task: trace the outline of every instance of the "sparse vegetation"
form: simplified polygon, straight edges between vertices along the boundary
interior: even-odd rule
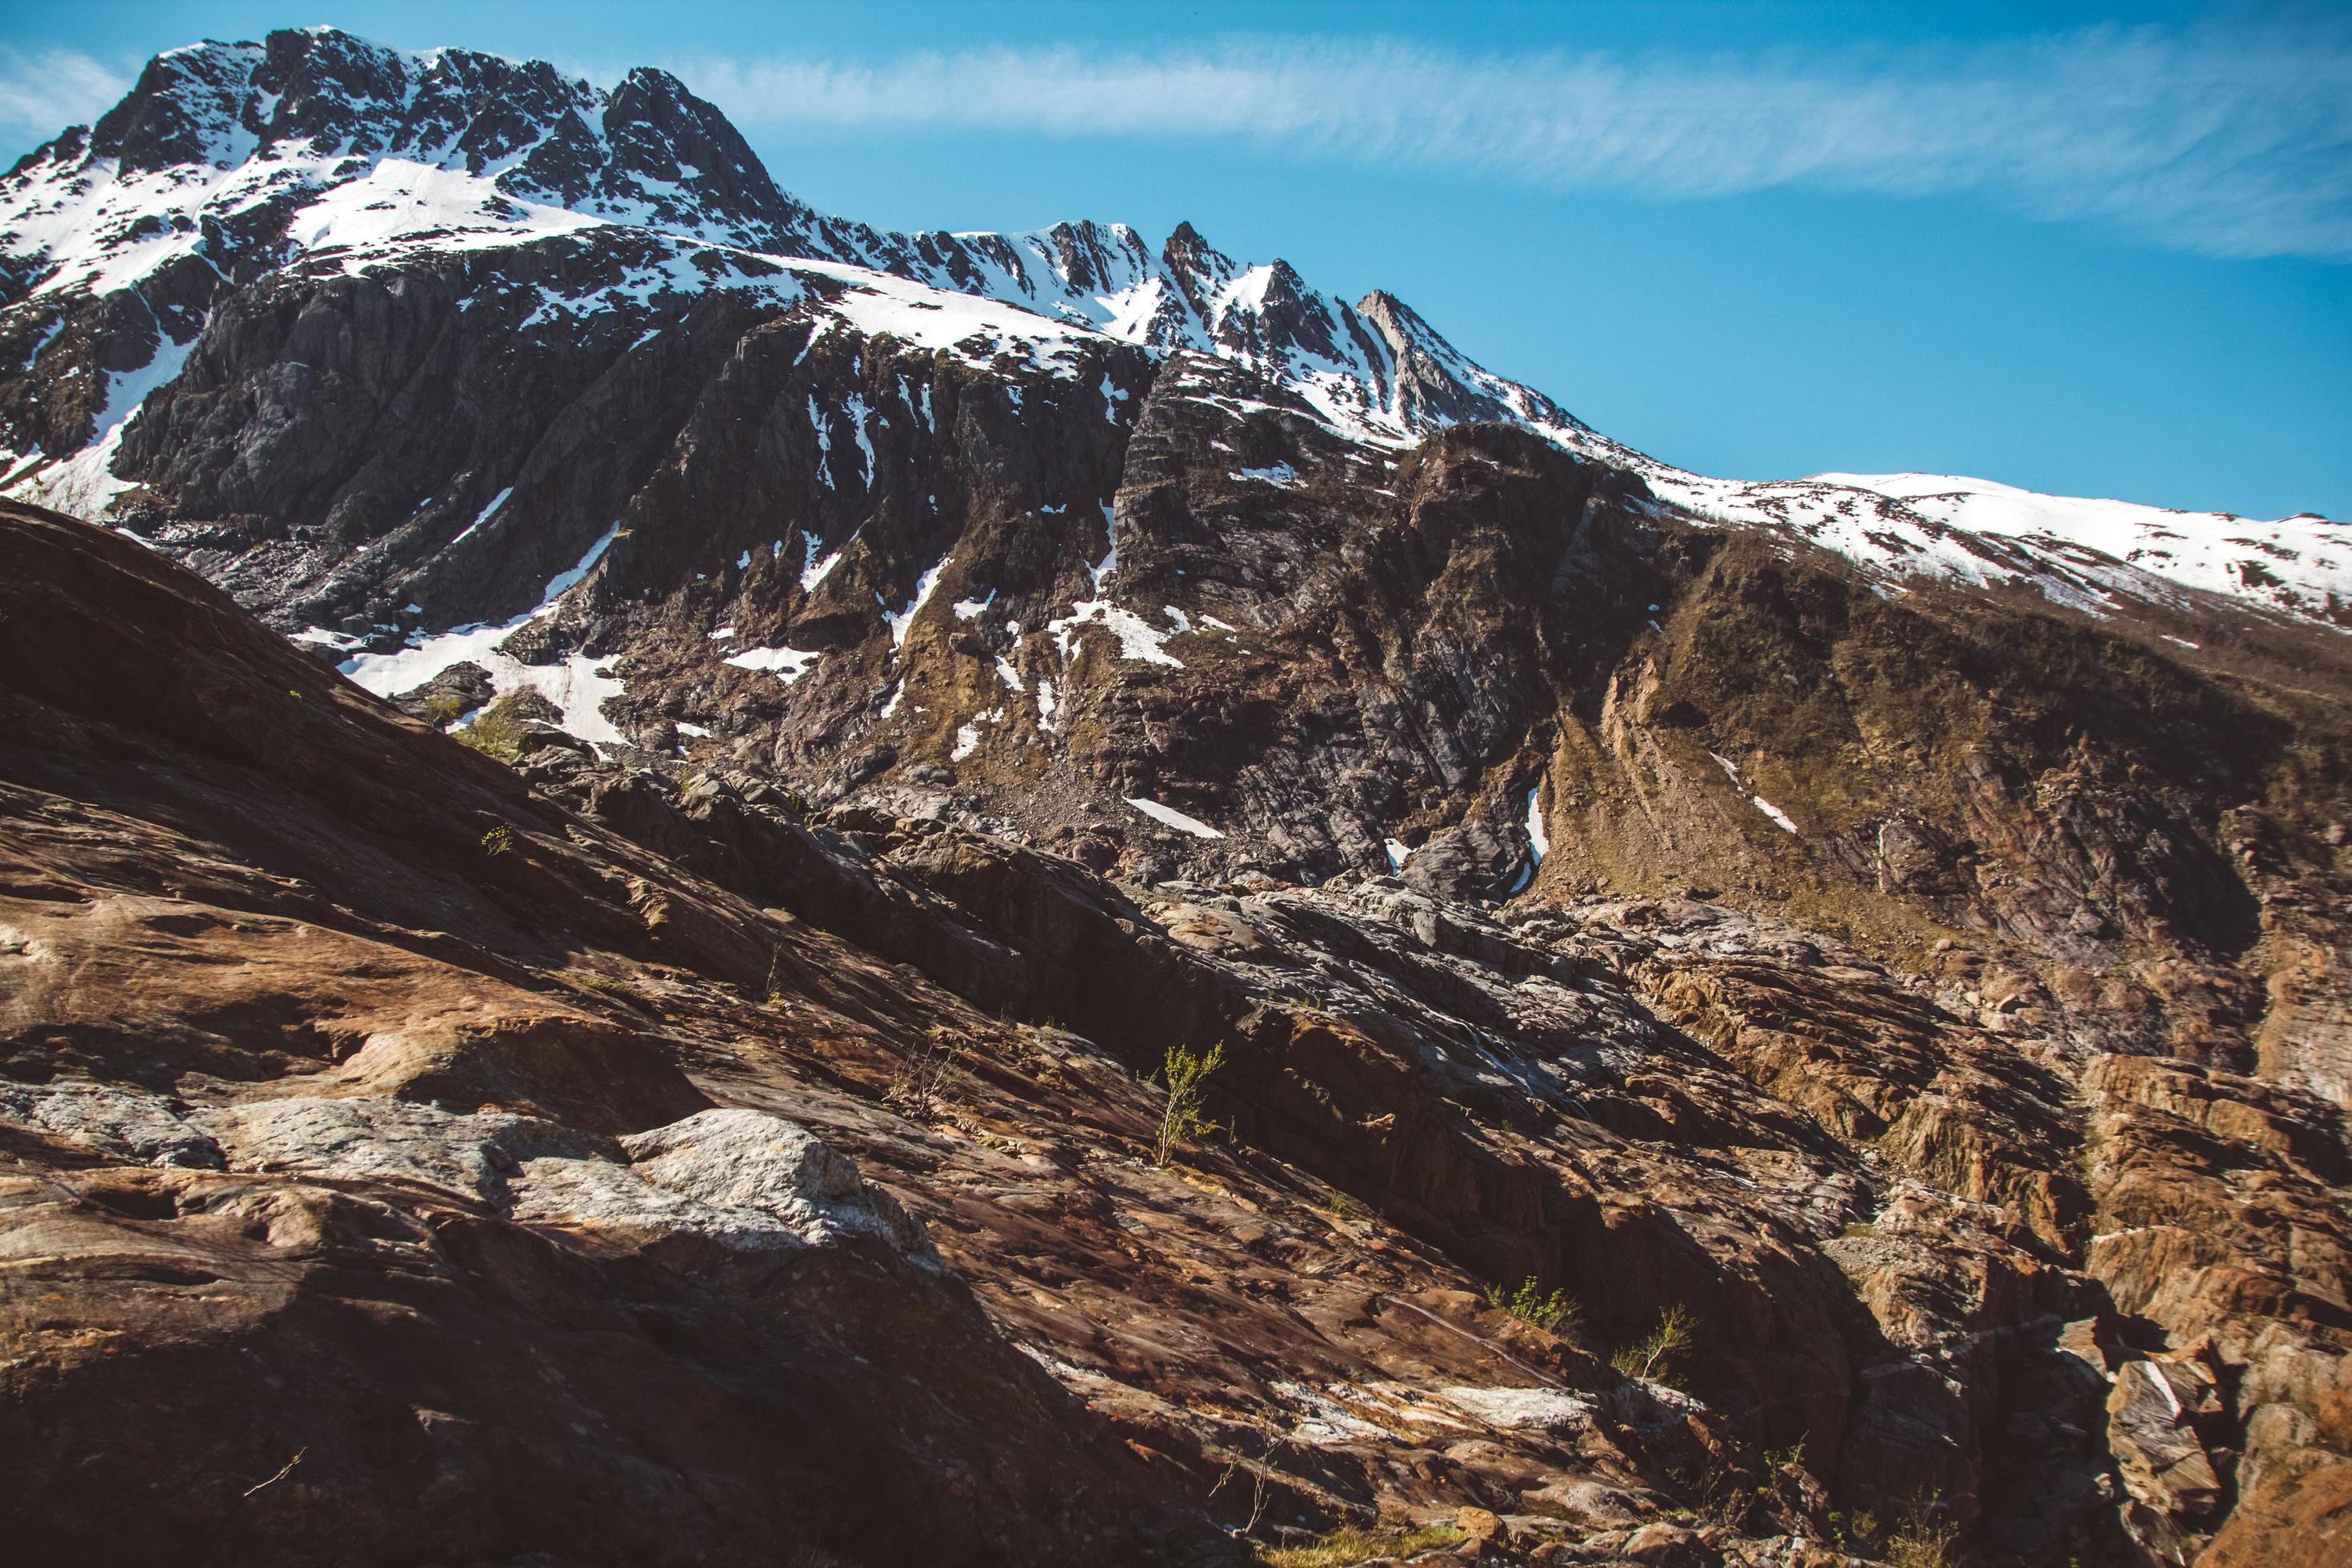
[[[1742,1479],[1741,1474],[1717,1460],[1707,1460],[1696,1473],[1677,1472],[1677,1480],[1691,1500],[1674,1511],[1702,1524],[1717,1525],[1747,1532],[1756,1530],[1759,1510],[1769,1518],[1788,1500],[1783,1489],[1794,1482],[1801,1500],[1806,1442],[1801,1439],[1789,1447],[1766,1450],[1762,1458],[1761,1479],[1750,1485]],[[1783,1511],[1780,1516],[1784,1523],[1790,1515]]]
[[[480,845],[485,854],[491,857],[504,856],[514,849],[514,836],[509,826],[504,824],[498,824],[487,830],[481,837]]]
[[[1941,1500],[1931,1495],[1914,1502],[1906,1510],[1906,1521],[1890,1526],[1869,1510],[1831,1511],[1827,1516],[1829,1543],[1846,1554],[1872,1558],[1885,1563],[1891,1568],[1955,1568],[1961,1560],[1958,1526],[1945,1517]]]
[[[1848,1555],[1858,1555],[1874,1547],[1881,1529],[1875,1515],[1867,1510],[1856,1510],[1851,1514],[1833,1510],[1828,1514],[1829,1540],[1840,1552]]]
[[[1345,1568],[1381,1557],[1402,1557],[1462,1542],[1463,1531],[1446,1526],[1367,1530],[1349,1525],[1306,1544],[1256,1547],[1257,1561],[1266,1568]]]
[[[1742,1486],[1734,1473],[1719,1465],[1708,1465],[1695,1481],[1685,1481],[1693,1502],[1673,1510],[1678,1515],[1700,1523],[1744,1531],[1755,1506],[1770,1496],[1769,1488]]]
[[[517,696],[509,692],[484,708],[469,724],[453,733],[459,742],[501,763],[511,763],[518,757],[525,723]]]
[[[1223,1047],[1220,1042],[1200,1056],[1181,1046],[1171,1046],[1164,1060],[1163,1075],[1168,1095],[1155,1141],[1155,1164],[1164,1168],[1169,1164],[1180,1144],[1224,1129],[1205,1114],[1205,1083],[1224,1064]]]
[[[1675,1373],[1696,1345],[1696,1320],[1686,1308],[1677,1303],[1664,1309],[1655,1327],[1640,1340],[1621,1348],[1612,1359],[1612,1365],[1623,1376],[1674,1384]]]
[[[1211,1500],[1246,1466],[1251,1477],[1251,1506],[1246,1521],[1240,1528],[1239,1533],[1245,1539],[1253,1536],[1270,1500],[1268,1474],[1263,1464],[1248,1464],[1236,1454],[1207,1494]]]
[[[454,692],[443,691],[427,700],[423,708],[423,720],[436,728],[444,728],[462,715],[465,710],[462,699]]]
[[[1946,1520],[1931,1519],[1925,1514],[1894,1531],[1887,1539],[1883,1554],[1889,1568],[1953,1568],[1958,1562],[1958,1531],[1957,1525]]]
[[[619,977],[598,973],[586,973],[579,976],[578,983],[583,988],[614,999],[631,1006],[641,1007],[646,1005],[646,1000],[630,983]]]
[[[884,1097],[885,1105],[913,1121],[926,1121],[938,1114],[940,1090],[961,1049],[949,1042],[947,1029],[935,1024],[926,1031],[925,1046],[904,1062]]]
[[[1581,1306],[1562,1289],[1555,1289],[1547,1295],[1540,1291],[1536,1278],[1528,1275],[1513,1291],[1491,1283],[1482,1289],[1482,1295],[1487,1305],[1541,1330],[1564,1336],[1573,1334],[1582,1324]]]

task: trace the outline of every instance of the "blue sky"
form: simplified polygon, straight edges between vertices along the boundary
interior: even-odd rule
[[[1182,217],[1246,260],[1282,256],[1327,289],[1391,289],[1482,363],[1540,387],[1606,432],[1686,468],[1743,478],[1906,469],[1973,474],[2036,489],[2271,516],[2308,510],[2352,519],[2352,23],[2337,6],[1649,3],[1645,5],[792,5],[109,4],[19,4],[0,19],[0,150],[11,157],[108,103],[146,55],[178,43],[325,22],[403,47],[454,44],[555,59],[603,83],[633,63],[664,64],[730,112],[782,184],[820,206],[893,227],[1026,228],[1076,216],[1129,221],[1158,237]]]

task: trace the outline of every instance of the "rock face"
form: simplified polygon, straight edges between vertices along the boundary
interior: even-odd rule
[[[0,184],[0,482],[111,524],[0,511],[0,1151],[13,1190],[0,1430],[22,1464],[8,1522],[60,1558],[137,1561],[193,1537],[241,1559],[698,1561],[823,1550],[850,1563],[1221,1561],[1297,1533],[1381,1521],[1468,1529],[1486,1557],[1777,1563],[1828,1548],[1913,1561],[1948,1529],[1990,1563],[2335,1562],[2352,1507],[2346,942],[2352,756],[2336,524],[2097,515],[2132,561],[2089,550],[2072,503],[1889,479],[1737,487],[1666,469],[1472,364],[1389,295],[1346,305],[1179,232],[895,237],[814,213],[780,191],[719,113],[655,71],[601,93],[541,65],[392,52],[319,30],[163,56],[116,112],[36,153]],[[1168,1053],[1216,1048],[1207,1138],[1155,1164]]]
[[[1376,876],[1125,886],[1010,838],[851,800],[819,813],[756,774],[545,745],[511,773],[375,702],[134,542],[22,512],[6,521],[7,988],[0,1130],[17,1173],[12,1447],[44,1434],[16,1524],[58,1550],[124,1557],[202,1529],[258,1560],[356,1550],[431,1475],[436,1551],[486,1557],[568,1541],[588,1555],[688,1555],[720,1542],[818,1542],[856,1562],[994,1560],[1016,1539],[1034,1560],[1213,1560],[1227,1526],[1299,1531],[1370,1514],[1497,1516],[1495,1551],[1610,1552],[1660,1509],[1699,1508],[1716,1521],[1700,1554],[1777,1561],[1795,1535],[1890,1552],[1909,1518],[1962,1525],[1995,1561],[2250,1560],[2333,1531],[2342,1475],[2330,1424],[2344,1357],[2340,1113],[2311,1093],[2188,1060],[2095,1052],[1818,931],[1692,899],[1522,898],[1496,911]],[[1230,1137],[1150,1163],[1163,1055],[1224,1046],[1213,1105]],[[215,1438],[169,1463],[118,1438],[161,1386]],[[1647,1352],[1607,1364],[1676,1311],[1700,1325],[1681,1354]],[[1573,1305],[1521,1321],[1496,1308],[1522,1279]],[[152,1506],[119,1506],[151,1471],[181,1478]]]
[[[36,1557],[127,1563],[206,1538],[243,1560],[490,1561],[551,1550],[577,1561],[670,1561],[831,1543],[873,1562],[1181,1560],[1214,1535],[1185,1523],[1180,1498],[992,1328],[901,1205],[817,1133],[770,1110],[712,1103],[637,984],[680,982],[756,1009],[761,986],[813,963],[790,929],[533,797],[514,776],[378,706],[136,544],[74,524],[14,515],[5,521],[6,895],[0,930],[10,1358],[0,1423],[19,1476],[7,1526]]]

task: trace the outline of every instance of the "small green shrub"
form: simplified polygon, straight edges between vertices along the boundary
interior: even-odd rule
[[[1620,1349],[1612,1359],[1612,1365],[1625,1377],[1672,1384],[1675,1370],[1696,1345],[1696,1320],[1685,1306],[1675,1303],[1663,1310],[1655,1327],[1643,1338]]]
[[[1581,1307],[1563,1290],[1556,1289],[1547,1295],[1539,1291],[1537,1279],[1528,1275],[1514,1291],[1496,1284],[1484,1287],[1481,1293],[1487,1305],[1541,1330],[1565,1336],[1572,1334],[1582,1325]]]
[[[499,824],[487,830],[481,837],[480,845],[485,854],[491,857],[504,856],[514,849],[514,834],[506,824]]]
[[[1827,1515],[1830,1543],[1847,1555],[1865,1555],[1875,1551],[1879,1543],[1881,1525],[1877,1516],[1866,1510],[1858,1510],[1850,1515],[1834,1510]]]
[[[465,710],[463,700],[455,692],[444,691],[435,695],[426,701],[423,709],[423,719],[436,728],[444,728],[462,715]]]
[[[520,753],[520,746],[525,729],[517,697],[510,693],[488,705],[469,724],[453,733],[463,743],[501,763],[512,763]]]
[[[1168,1095],[1155,1141],[1155,1164],[1166,1168],[1181,1142],[1224,1130],[1205,1115],[1205,1081],[1224,1064],[1223,1042],[1213,1045],[1205,1055],[1197,1055],[1181,1046],[1170,1046],[1164,1060],[1163,1075]]]

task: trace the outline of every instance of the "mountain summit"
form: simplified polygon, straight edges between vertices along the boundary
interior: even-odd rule
[[[1066,224],[1033,234],[890,234],[820,214],[781,190],[725,117],[666,72],[640,68],[604,92],[551,68],[460,49],[409,55],[317,27],[273,34],[263,44],[205,44],[161,55],[95,128],[71,130],[21,161],[0,186],[0,352],[18,368],[0,387],[0,482],[9,492],[93,513],[109,507],[129,481],[115,444],[147,396],[175,380],[218,292],[277,273],[367,272],[432,256],[527,251],[593,270],[597,251],[633,251],[617,289],[555,279],[543,306],[564,315],[719,290],[749,292],[780,305],[812,276],[902,302],[865,325],[905,331],[907,309],[943,310],[942,326],[967,317],[926,293],[962,294],[1036,315],[1052,327],[1005,320],[1007,341],[1034,345],[1070,327],[1154,350],[1207,353],[1265,376],[1352,438],[1393,446],[1455,423],[1506,422],[1643,476],[1661,499],[1701,519],[1798,533],[1889,575],[2025,582],[2075,603],[2173,582],[2332,621],[2352,615],[2352,560],[2338,524],[2307,516],[2270,522],[2025,495],[1966,479],[1833,477],[1761,486],[1711,480],[1675,469],[1593,433],[1546,397],[1475,365],[1398,299],[1378,291],[1351,305],[1318,292],[1284,262],[1244,267],[1183,224],[1158,248],[1124,225]]]

